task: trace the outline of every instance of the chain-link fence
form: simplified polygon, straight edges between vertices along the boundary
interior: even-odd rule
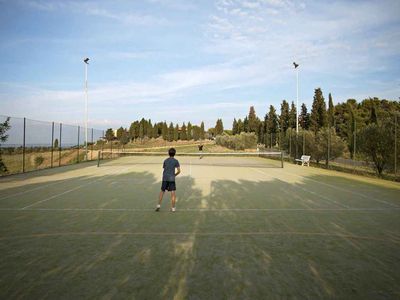
[[[0,145],[0,160],[3,166],[0,175],[4,175],[20,173],[41,169],[50,168],[73,164],[88,160],[97,160],[98,150],[102,149],[104,142],[104,131],[91,128],[87,129],[87,146],[86,141],[85,129],[80,126],[76,126],[53,122],[47,122],[21,118],[9,117],[0,115],[0,124],[8,120],[9,128],[3,133],[8,137]]]
[[[400,140],[398,137],[400,127],[398,114],[395,113],[377,123],[359,124],[355,119],[353,125],[345,137],[339,136],[334,126],[330,128],[323,128],[316,132],[300,129],[298,133],[293,129],[288,129],[281,139],[279,144],[272,145],[286,152],[289,161],[294,161],[295,158],[299,159],[303,155],[310,155],[314,165],[336,170],[360,174],[378,175],[385,178],[399,180],[398,173],[398,163],[400,160]]]

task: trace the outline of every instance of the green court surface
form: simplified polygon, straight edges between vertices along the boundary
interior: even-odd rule
[[[162,156],[123,157],[105,162],[99,167],[92,163],[35,172],[0,179],[0,299],[280,299],[285,298],[308,299],[400,299],[400,185],[396,183],[288,164],[282,169],[272,162],[242,158],[180,157],[182,173],[177,179],[177,213],[169,212],[170,203],[168,194],[159,213],[154,211],[161,183]]]

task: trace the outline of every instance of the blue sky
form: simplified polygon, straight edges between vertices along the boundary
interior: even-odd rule
[[[214,126],[217,118],[222,118],[226,127],[230,127],[234,117],[243,117],[248,113],[249,105],[254,105],[258,116],[263,117],[271,104],[279,110],[282,99],[293,101],[296,96],[296,78],[292,62],[300,62],[300,101],[311,107],[314,88],[321,87],[326,98],[331,91],[335,103],[351,98],[361,100],[370,96],[396,100],[400,95],[400,1],[302,1],[280,0],[235,0],[197,1],[191,0],[91,1],[10,1],[0,0],[0,114],[81,125],[84,120],[84,57],[90,57],[89,74],[89,125],[98,128],[129,126],[130,121],[144,117],[154,121],[195,122],[205,121],[207,127]]]

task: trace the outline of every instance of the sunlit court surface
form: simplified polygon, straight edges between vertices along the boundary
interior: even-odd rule
[[[380,299],[398,298],[400,294],[400,204],[398,183],[330,171],[287,164],[281,169],[279,161],[255,157],[203,157],[177,156],[183,172],[177,177],[177,212],[170,212],[170,196],[166,195],[160,212],[154,212],[161,183],[162,163],[166,156],[128,156],[101,161],[100,166],[93,162],[0,178],[0,231],[0,298],[95,299],[125,298],[146,299],[270,299],[283,298],[313,299],[332,298]]]

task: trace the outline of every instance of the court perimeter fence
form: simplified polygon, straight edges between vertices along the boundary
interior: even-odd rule
[[[88,127],[87,134],[88,139],[87,152],[85,142],[85,130],[82,126],[70,125],[57,122],[48,122],[0,115],[0,123],[4,123],[8,118],[10,127],[5,133],[8,137],[4,143],[0,141],[0,176],[56,167],[97,160],[100,152],[119,152],[124,151],[124,146],[117,141],[108,143],[105,138],[105,131]],[[317,164],[314,154],[316,147],[314,138],[308,136],[311,132],[300,130],[298,137],[294,132],[286,135],[278,133],[274,136],[268,134],[264,137],[265,145],[263,151],[283,151],[285,160],[291,162],[303,155],[311,155],[311,163],[315,166],[319,166],[340,171],[362,174],[376,175],[376,169],[373,163],[358,153],[357,131],[354,131],[353,142],[353,149],[349,150],[343,156],[332,157],[333,144],[331,138],[326,139],[326,147],[320,150],[325,153]],[[399,145],[398,133],[399,122],[395,116],[393,130],[389,129],[393,144],[390,150],[391,157],[388,161],[389,166],[383,174],[386,179],[398,180]],[[102,155],[101,159],[113,158],[111,154],[107,156]],[[388,137],[376,136],[375,139],[384,139]],[[1,168],[1,161],[7,169]],[[355,129],[357,124],[354,124]]]
[[[81,126],[71,125],[55,122],[48,122],[0,115],[0,123],[4,123],[8,119],[10,127],[5,133],[7,137],[6,141],[0,143],[0,157],[3,164],[3,168],[0,172],[0,176],[25,172],[74,164],[86,161],[97,160],[98,151],[105,147],[104,138],[104,130],[100,130],[92,128],[87,128],[87,148],[85,140],[85,129]]]

